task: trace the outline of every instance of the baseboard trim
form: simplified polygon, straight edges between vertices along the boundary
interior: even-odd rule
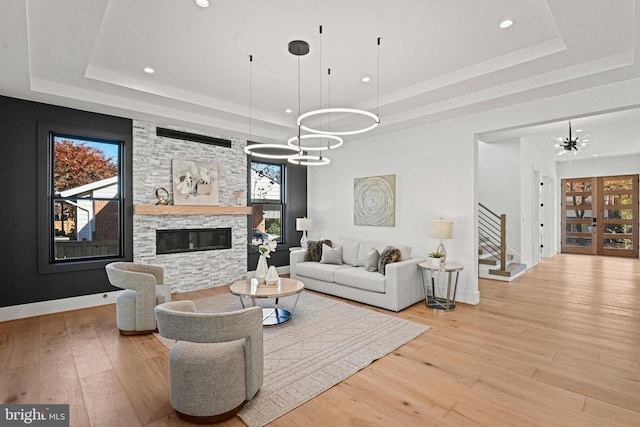
[[[120,292],[117,291],[103,293],[46,301],[25,304],[5,307],[0,308],[0,321],[6,321],[56,313],[111,304],[115,303],[116,295]]]

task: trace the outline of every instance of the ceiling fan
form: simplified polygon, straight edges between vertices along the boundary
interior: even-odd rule
[[[580,150],[581,149],[587,146],[588,141],[587,137],[589,136],[588,134],[582,137],[573,136],[572,132],[571,121],[569,121],[569,136],[564,138],[560,137],[551,137],[559,142],[553,146],[560,149],[557,154],[558,156],[569,155],[577,155]]]

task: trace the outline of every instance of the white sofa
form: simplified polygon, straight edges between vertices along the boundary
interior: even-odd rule
[[[342,264],[329,264],[311,261],[305,261],[305,250],[291,251],[290,256],[290,277],[302,281],[305,288],[397,312],[420,301],[424,301],[425,297],[421,273],[418,263],[425,260],[421,258],[411,258],[411,247],[384,243],[373,243],[339,239],[331,239],[333,249],[342,247]],[[400,249],[401,255],[400,260],[386,265],[385,274],[376,271],[372,272],[365,269],[365,261],[366,255],[373,247],[381,254],[388,245]]]

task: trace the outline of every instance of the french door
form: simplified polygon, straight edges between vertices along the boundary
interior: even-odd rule
[[[563,253],[576,253],[630,257],[638,257],[638,175],[562,179],[562,237],[561,249]]]

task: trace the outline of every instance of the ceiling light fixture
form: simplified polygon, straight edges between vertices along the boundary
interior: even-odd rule
[[[301,128],[298,124],[298,135],[288,140],[288,146],[296,148],[298,153],[288,158],[288,162],[302,166],[320,166],[330,164],[330,159],[322,156],[322,151],[317,155],[305,154],[305,150],[302,145],[302,139],[308,139],[307,135],[301,135]],[[300,95],[300,57],[306,55],[309,51],[309,45],[306,41],[298,40],[294,40],[288,44],[288,51],[297,57],[298,104],[298,113],[299,115],[301,110]],[[320,34],[322,34],[322,26],[320,26]],[[318,149],[322,150],[323,148]]]
[[[283,160],[299,153],[299,150],[288,145],[271,143],[259,143],[257,142],[246,145],[244,149],[245,153],[255,157],[270,159],[279,159]],[[247,141],[249,144],[252,134],[252,65],[253,59],[252,55],[249,55],[250,70],[249,77],[249,137]]]
[[[577,155],[580,149],[586,146],[589,140],[585,138],[589,135],[582,137],[573,136],[572,132],[571,121],[569,121],[569,133],[568,137],[564,138],[560,137],[553,137],[560,142],[554,146],[557,148],[561,148],[557,154],[558,156],[567,155]]]
[[[152,74],[156,71],[153,68],[149,67],[145,67],[143,70],[144,72],[150,74]]]
[[[306,134],[299,137],[297,136],[291,138],[287,141],[288,145],[298,148],[304,151],[321,151],[326,149],[328,150],[337,148],[343,145],[344,142],[342,138],[338,136],[329,134]],[[330,142],[325,146],[302,146],[299,140],[314,139],[319,139],[323,140],[327,139],[336,141],[332,143]]]
[[[299,128],[307,132],[318,134],[327,134],[343,136],[363,133],[374,129],[381,123],[378,115],[365,110],[352,108],[321,108],[316,110],[310,111],[299,116],[297,120],[297,124]],[[373,124],[356,129],[343,131],[325,131],[305,123],[305,120],[313,117],[329,115],[335,113],[358,115],[372,119],[372,123]],[[377,38],[378,52],[378,83],[379,81],[379,58],[380,38]],[[379,103],[379,83],[377,97]],[[378,104],[375,109],[378,110]]]
[[[210,2],[207,0],[195,0],[195,3],[200,7],[205,8],[210,6]]]

